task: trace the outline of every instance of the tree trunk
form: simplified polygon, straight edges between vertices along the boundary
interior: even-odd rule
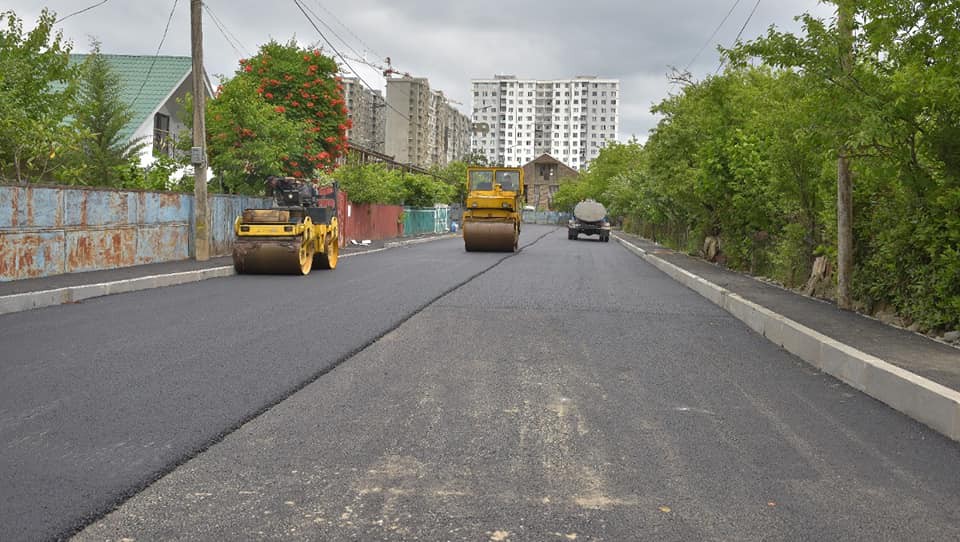
[[[837,304],[840,309],[851,310],[850,284],[853,266],[853,239],[852,222],[853,218],[852,199],[852,182],[848,150],[842,144],[838,156],[837,199],[837,246],[838,252],[837,271],[838,275]],[[838,29],[840,44],[840,62],[842,71],[845,76],[850,76],[853,71],[853,36],[854,14],[853,0],[837,0],[838,10]]]
[[[838,160],[838,169],[837,192],[838,248],[837,267],[838,275],[837,304],[839,308],[849,311],[852,307],[850,293],[850,284],[853,265],[852,198],[852,184],[849,160],[845,154],[841,154]]]

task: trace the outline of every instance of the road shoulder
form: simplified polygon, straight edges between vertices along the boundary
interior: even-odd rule
[[[822,371],[908,415],[956,441],[960,441],[960,394],[955,383],[960,382],[960,350],[920,337],[907,337],[908,331],[880,328],[883,324],[852,313],[842,313],[831,305],[811,300],[784,290],[781,296],[769,291],[770,286],[753,288],[750,282],[760,283],[754,279],[723,270],[724,274],[710,273],[709,280],[701,267],[707,264],[618,232],[614,237],[622,245],[671,277],[724,309],[759,334]],[[870,331],[849,336],[839,328],[851,324]],[[790,302],[801,308],[790,310]],[[882,355],[876,355],[864,350],[872,350]]]

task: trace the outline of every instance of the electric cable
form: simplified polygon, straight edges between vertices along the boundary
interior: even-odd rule
[[[293,0],[294,4],[298,7],[308,21],[315,29],[321,37],[331,48],[334,52],[360,81],[370,90],[376,92],[376,91],[345,58],[342,54],[324,34],[310,16],[300,0]],[[388,107],[393,110],[399,115],[409,122],[411,119],[406,115],[388,102],[385,101]]]
[[[168,33],[172,19],[174,15],[178,2],[178,0],[174,0],[172,7],[165,26],[163,34],[155,54],[142,83],[135,97],[130,104],[134,104],[140,96],[151,74]]]
[[[689,61],[684,70],[687,73],[692,65],[703,52],[719,31],[729,18],[735,9],[742,0],[736,0],[726,14],[697,52],[693,58]]]
[[[65,20],[76,15],[78,15],[91,10],[104,4],[110,0],[102,0],[102,1],[82,9],[69,14],[63,17],[56,20],[55,23],[60,23]]]
[[[761,0],[757,0],[743,25],[741,27],[734,41],[734,45],[738,43],[746,27],[752,19],[758,7]],[[722,58],[720,63],[717,68],[715,74],[719,73],[720,69],[722,68],[725,63],[725,59]]]
[[[321,4],[320,0],[315,0],[318,7],[327,13],[364,47],[365,50],[371,52],[380,60],[384,60],[386,59],[367,44],[367,43],[349,28],[346,24],[327,8]],[[364,55],[358,55],[362,57]]]
[[[252,56],[246,48],[226,26],[224,22],[212,11],[207,2],[202,3],[204,9],[207,13],[224,38],[233,50],[237,53],[238,57],[247,57]],[[243,52],[239,51],[243,48]]]

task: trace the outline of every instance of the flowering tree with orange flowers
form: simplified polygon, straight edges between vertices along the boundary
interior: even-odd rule
[[[260,47],[257,56],[240,60],[240,66],[233,78],[223,81],[207,108],[207,135],[211,166],[231,192],[255,192],[261,190],[263,180],[267,175],[279,173],[300,178],[311,178],[322,172],[332,171],[337,166],[337,159],[348,150],[346,132],[351,126],[336,62],[319,51],[301,48],[294,41],[284,44],[272,41]]]

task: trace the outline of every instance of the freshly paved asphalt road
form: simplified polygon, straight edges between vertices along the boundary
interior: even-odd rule
[[[530,245],[535,227],[524,235],[528,246],[430,305],[367,348],[247,423],[84,530],[78,539],[291,539],[291,540],[960,540],[960,446],[782,352],[722,311],[613,243],[569,242],[561,229]],[[35,359],[51,359],[56,340],[68,353],[107,355],[108,366],[81,381],[87,388],[130,363],[138,392],[102,385],[83,405],[110,400],[110,392],[129,398],[109,421],[118,427],[99,437],[97,418],[76,413],[85,455],[104,464],[97,474],[72,472],[71,487],[80,495],[100,495],[107,466],[124,466],[128,476],[137,470],[133,457],[182,456],[190,448],[177,439],[175,449],[162,448],[170,440],[192,430],[202,443],[227,410],[247,415],[323,365],[315,356],[350,350],[310,321],[291,318],[285,331],[276,320],[293,303],[302,315],[341,309],[344,286],[326,291],[318,276],[316,291],[283,294],[295,281],[208,281],[215,294],[199,286],[101,301],[101,308],[121,306],[102,317],[121,329],[106,334],[104,322],[88,322],[83,342],[74,330],[87,306],[36,315],[46,340],[34,340]],[[364,277],[363,287],[349,289],[361,314],[342,317],[339,333],[350,334],[366,318],[383,318],[382,330],[417,304],[497,261],[497,255],[465,254],[457,241],[415,247],[352,260],[348,277]],[[89,393],[63,376],[46,400]],[[150,434],[135,420],[121,426],[134,434],[112,447],[123,420],[147,416]],[[264,297],[281,301],[262,318]],[[34,406],[36,431],[47,411]],[[49,516],[56,508],[30,514],[33,519]],[[148,390],[179,394],[143,397]],[[58,326],[71,330],[65,339],[58,336]],[[432,264],[444,273],[421,270]]]
[[[88,300],[81,303],[0,316],[0,540],[7,542],[58,537],[74,532],[223,436],[370,343],[445,292],[499,262],[506,254],[463,253],[462,241],[452,239],[343,259],[337,271],[316,271],[308,277],[276,276],[239,276]],[[530,228],[524,243],[553,230]]]

